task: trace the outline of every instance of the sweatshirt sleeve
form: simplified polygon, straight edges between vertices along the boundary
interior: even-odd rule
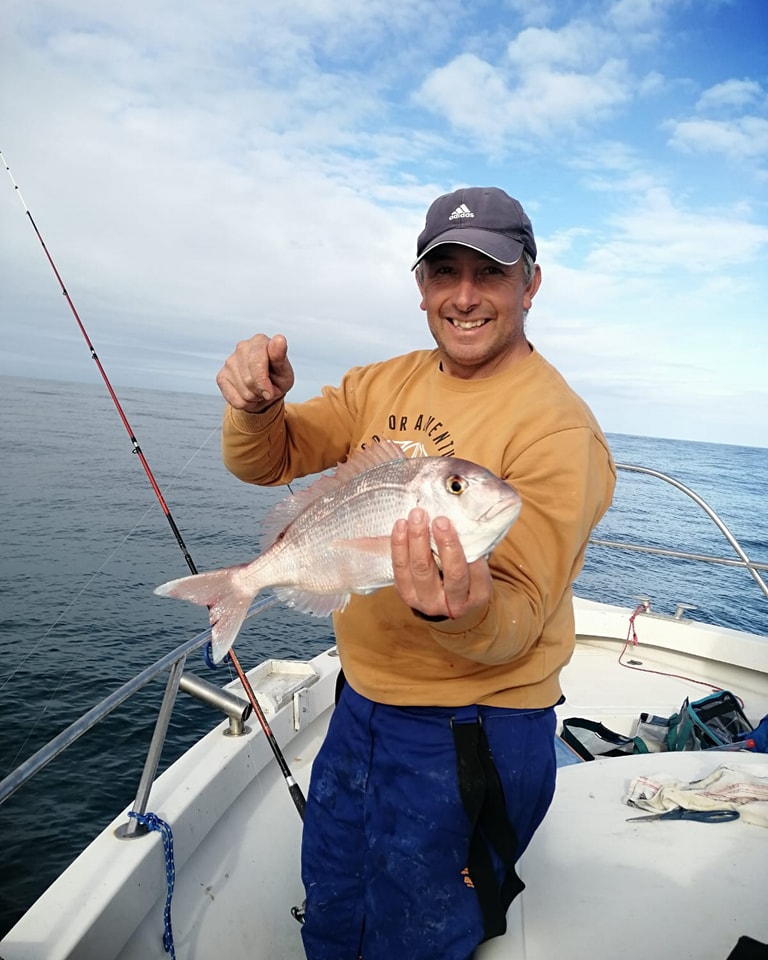
[[[483,616],[439,622],[430,626],[434,638],[446,649],[481,664],[500,664],[527,656],[538,642],[546,646],[550,635],[569,629],[571,613],[571,585],[582,565],[590,533],[611,502],[615,476],[612,457],[602,441],[586,426],[559,431],[537,441],[515,459],[505,477],[519,492],[524,502],[519,519],[489,559],[494,582],[494,598]],[[562,644],[562,637],[551,636],[553,641]]]
[[[259,485],[277,485],[333,467],[347,456],[353,444],[356,415],[356,370],[348,373],[338,388],[324,387],[320,396],[298,404],[277,402],[260,414],[250,414],[227,406],[224,414],[222,432],[222,454],[225,467],[242,481]]]

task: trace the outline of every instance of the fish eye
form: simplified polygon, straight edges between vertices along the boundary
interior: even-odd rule
[[[467,480],[459,475],[454,474],[447,478],[446,483],[446,488],[448,492],[454,495],[460,495],[467,489],[468,485]]]

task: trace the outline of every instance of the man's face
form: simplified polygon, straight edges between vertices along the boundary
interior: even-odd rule
[[[422,277],[419,285],[422,296],[421,307],[426,312],[430,329],[443,356],[443,368],[450,375],[463,379],[486,377],[498,372],[531,352],[524,333],[525,312],[529,309],[540,282],[540,271],[537,265],[531,283],[525,284],[522,259],[510,266],[505,266],[477,251],[457,244],[444,244],[425,257]]]

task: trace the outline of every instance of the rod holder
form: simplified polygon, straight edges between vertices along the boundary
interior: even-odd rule
[[[179,689],[211,707],[224,713],[229,719],[229,727],[224,733],[228,736],[241,736],[249,732],[245,724],[252,711],[252,706],[245,700],[189,672],[185,672],[182,676],[179,683]]]

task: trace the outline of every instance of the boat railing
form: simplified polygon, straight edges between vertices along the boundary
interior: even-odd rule
[[[592,545],[645,553],[671,558],[697,561],[719,565],[744,568],[753,578],[764,595],[768,598],[768,587],[759,571],[768,571],[768,563],[754,561],[750,559],[726,524],[711,506],[693,490],[674,478],[654,469],[628,464],[616,463],[617,469],[646,475],[664,481],[688,496],[712,521],[720,531],[736,553],[737,559],[687,552],[620,541],[614,541],[594,537],[589,540]]]
[[[132,810],[140,815],[146,812],[150,790],[155,778],[177,692],[180,688],[200,697],[229,716],[235,733],[241,728],[248,714],[248,704],[238,698],[220,691],[221,697],[200,688],[205,683],[183,674],[187,656],[204,647],[211,640],[210,628],[166,654],[113,692],[37,751],[0,782],[0,805],[61,753],[140,690],[168,670],[169,675]],[[716,557],[630,543],[593,538],[590,542],[594,545],[654,554],[670,557],[743,567],[751,574],[767,598],[768,589],[759,571],[768,569],[768,564],[751,560],[723,521],[701,497],[676,479],[649,468],[617,463],[617,469],[649,475],[667,482],[690,497],[713,521],[737,554],[738,559]],[[263,595],[251,604],[247,617],[256,615],[277,602],[273,595]],[[119,835],[126,838],[142,835],[145,831],[133,817],[119,830]]]
[[[118,688],[62,731],[0,781],[0,805],[59,755],[148,684],[168,670],[169,674],[133,808],[139,814],[145,814],[150,790],[156,774],[177,692],[181,688],[194,695],[199,695],[202,681],[197,678],[185,676],[183,671],[188,656],[203,648],[211,640],[211,629],[209,628],[169,652]],[[244,723],[251,705],[219,690],[220,698],[209,697],[204,692],[201,697],[235,720],[236,730],[238,719]],[[263,595],[252,603],[247,615],[249,619],[277,602],[273,595]],[[125,838],[145,832],[136,819],[131,819],[122,834]]]

